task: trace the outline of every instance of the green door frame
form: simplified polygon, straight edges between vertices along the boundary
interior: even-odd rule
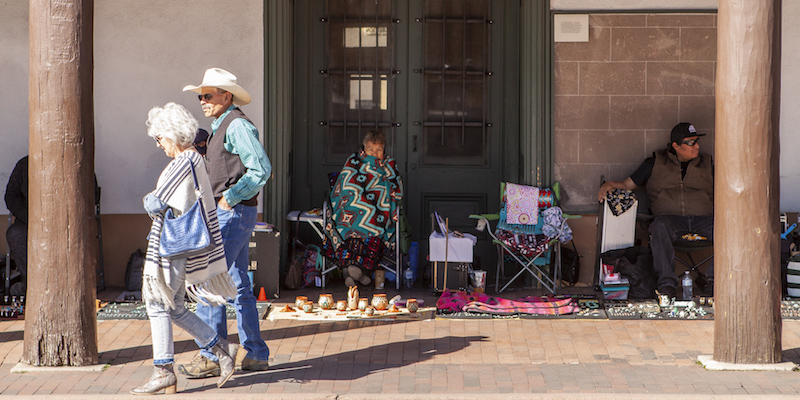
[[[549,0],[523,0],[522,4],[520,38],[520,111],[519,115],[520,127],[521,170],[520,177],[523,183],[538,186],[551,186],[554,182],[554,161],[553,100],[553,26]]]
[[[293,48],[292,44],[293,8],[292,2],[264,0],[264,8],[264,94],[264,146],[272,165],[272,176],[268,181],[264,189],[264,199],[262,206],[263,217],[265,221],[275,224],[279,232],[288,232],[286,218],[289,208],[290,179],[289,174],[293,125],[293,67]],[[281,240],[281,266],[285,265],[283,258],[287,244],[285,240]]]

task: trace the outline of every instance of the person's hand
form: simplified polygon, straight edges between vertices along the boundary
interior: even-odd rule
[[[629,190],[633,190],[638,187],[633,181],[630,177],[629,177],[622,181],[608,181],[603,183],[600,188],[598,192],[598,201],[602,202],[606,195],[614,189]]]
[[[232,207],[231,207],[223,196],[218,203],[218,207],[223,210],[229,211],[232,210]]]
[[[606,182],[601,185],[601,186],[598,192],[597,198],[599,202],[603,202],[604,199],[608,193],[614,189],[613,183],[611,182]]]

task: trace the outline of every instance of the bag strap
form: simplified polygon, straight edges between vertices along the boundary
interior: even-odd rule
[[[191,158],[188,158],[188,160],[190,164],[190,168],[192,173],[194,184],[195,190],[199,192],[200,191],[198,179],[197,180],[195,169],[192,161]]]

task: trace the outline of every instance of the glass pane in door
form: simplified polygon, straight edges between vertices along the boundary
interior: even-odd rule
[[[371,130],[381,129],[387,135],[387,151],[390,155],[394,140],[391,129],[393,117],[392,102],[393,90],[392,83],[394,30],[392,20],[393,1],[357,0],[327,0],[327,46],[325,78],[326,85],[325,138],[325,163],[340,164],[351,154],[359,149],[361,137]]]

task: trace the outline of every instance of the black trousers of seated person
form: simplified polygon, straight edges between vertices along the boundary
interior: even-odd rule
[[[23,223],[18,218],[12,225],[7,228],[6,235],[9,249],[18,269],[20,272],[24,280],[27,276],[27,224]]]
[[[649,228],[650,242],[653,258],[653,265],[659,291],[663,293],[663,288],[671,288],[676,291],[679,286],[679,279],[675,272],[675,254],[673,242],[685,234],[694,233],[713,240],[713,216],[688,216],[662,215],[654,218]],[[709,263],[706,273],[709,282],[713,281],[713,258]]]

